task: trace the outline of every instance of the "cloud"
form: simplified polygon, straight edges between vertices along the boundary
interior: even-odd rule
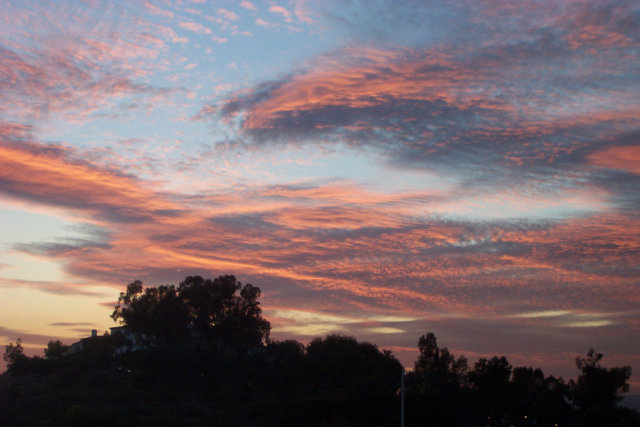
[[[235,13],[226,9],[221,8],[217,10],[217,13],[221,15],[226,19],[233,21],[240,19],[240,16],[239,16]]]
[[[94,326],[94,324],[93,323],[81,322],[56,322],[48,324],[51,326],[69,327],[70,326]]]
[[[273,25],[264,20],[260,18],[257,18],[254,22],[256,25],[264,27],[269,27]]]
[[[255,11],[256,9],[255,5],[250,1],[246,0],[244,0],[240,2],[241,7],[242,7],[248,10],[250,10]]]
[[[195,22],[191,22],[181,21],[178,25],[182,28],[197,34],[212,34],[212,30],[206,27],[201,24]]]
[[[303,1],[296,1],[294,4],[294,14],[299,21],[306,23],[311,25],[315,23],[314,19],[311,16],[312,13],[308,10],[308,5]]]
[[[630,46],[640,41],[640,33],[637,28],[640,23],[640,9],[631,1],[616,2],[612,1],[606,1],[597,3],[589,2],[579,3],[570,9],[565,17],[568,29],[567,39],[573,49],[596,46],[601,47],[621,47]]]
[[[592,164],[602,167],[627,171],[636,174],[640,174],[640,145],[636,145],[634,146],[619,146],[609,147],[590,155],[589,158]]]
[[[32,333],[26,331],[13,329],[0,326],[0,336],[7,338],[13,342],[19,338],[23,340],[23,344],[27,344],[46,345],[51,339],[51,337],[44,335]]]
[[[21,28],[18,20],[9,22],[7,27],[15,36],[0,44],[0,73],[4,76],[0,83],[0,112],[5,120],[42,122],[54,114],[74,122],[86,121],[91,116],[111,109],[121,98],[136,97],[139,105],[149,107],[152,100],[166,99],[175,89],[160,88],[149,84],[144,80],[152,72],[151,63],[167,47],[161,38],[156,36],[159,27],[139,18],[134,25],[127,26],[133,18],[129,15],[108,24],[97,21],[90,8],[82,7],[75,10],[71,22],[65,14],[67,24],[64,29],[50,24],[63,19],[64,9],[43,5],[37,10],[24,15]],[[108,22],[109,15],[119,13],[115,6],[104,9],[102,17]],[[26,33],[23,28],[36,28],[37,31]]]
[[[291,20],[292,15],[290,11],[288,11],[285,7],[275,5],[268,8],[269,12],[282,16],[285,21],[288,22],[292,22],[292,18]]]
[[[60,258],[79,250],[84,251],[97,250],[95,249],[106,250],[114,249],[109,243],[110,237],[110,233],[96,227],[87,227],[77,226],[72,228],[74,228],[89,235],[89,238],[74,238],[62,237],[53,242],[46,242],[14,243],[8,246],[13,250],[26,253],[37,256],[44,256],[54,258]]]
[[[58,295],[92,296],[102,295],[101,293],[92,289],[85,284],[70,284],[65,282],[36,280],[26,280],[11,278],[6,278],[0,277],[0,286],[5,287],[21,287],[34,289],[51,294]]]
[[[116,170],[95,167],[85,161],[74,159],[74,149],[55,145],[44,145],[23,141],[0,141],[0,192],[19,199],[92,213],[95,217],[119,222],[140,221],[153,217],[178,218],[182,208],[168,201],[153,200],[153,191],[141,188],[133,177],[124,174]]]
[[[393,141],[398,141],[386,149],[397,156],[403,155],[426,161],[442,158],[442,153],[458,155],[456,161],[467,151],[473,154],[468,161],[480,153],[496,160],[511,162],[557,159],[564,151],[575,150],[576,140],[569,137],[570,132],[577,131],[583,138],[596,127],[585,122],[598,118],[591,114],[583,119],[583,111],[558,120],[542,117],[549,104],[544,96],[528,100],[536,108],[525,115],[516,102],[497,95],[497,90],[487,91],[487,85],[501,85],[493,74],[514,59],[510,51],[491,52],[491,56],[500,55],[503,61],[489,61],[481,56],[461,61],[433,51],[356,51],[349,49],[332,55],[333,61],[323,57],[316,69],[285,77],[279,81],[264,82],[251,90],[228,99],[219,108],[223,119],[242,118],[241,130],[260,144],[294,140],[299,141],[330,140],[386,147]],[[541,141],[549,135],[554,135],[556,152],[547,152]],[[633,124],[622,106],[617,119],[624,125]],[[518,96],[524,96],[529,88],[504,87]],[[607,97],[599,101],[615,121],[615,111],[605,104]]]
[[[144,4],[146,8],[148,8],[149,12],[155,15],[157,15],[169,20],[173,19],[175,15],[171,12],[154,5],[148,1],[145,1]]]

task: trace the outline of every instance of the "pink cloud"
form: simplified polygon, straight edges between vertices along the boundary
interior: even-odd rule
[[[312,15],[308,9],[308,4],[303,0],[299,0],[294,3],[294,13],[297,19],[308,24],[313,24],[314,22],[310,15]]]
[[[148,1],[145,1],[144,4],[149,10],[150,12],[151,13],[155,15],[160,16],[166,19],[173,19],[175,15],[171,12],[163,9],[157,6],[156,6]]]
[[[625,170],[635,174],[640,174],[640,146],[637,145],[633,146],[610,147],[595,153],[589,156],[591,163],[597,166],[614,169]]]
[[[244,0],[240,2],[241,7],[242,7],[248,10],[252,10],[253,11],[257,10],[255,6],[252,2],[247,0]]]
[[[159,27],[139,18],[136,26],[119,28],[120,23],[114,23],[111,28],[104,24],[98,25],[87,10],[79,9],[77,21],[70,21],[66,29],[52,28],[46,36],[35,32],[27,39],[18,37],[7,47],[0,49],[0,70],[8,76],[0,84],[1,111],[16,118],[46,119],[52,113],[62,113],[70,120],[81,121],[102,108],[109,109],[116,98],[130,95],[155,96],[163,92],[143,83],[146,78],[158,68],[151,64],[166,47],[164,41],[156,35]],[[50,21],[59,20],[63,11],[56,9],[46,9],[39,15],[32,14],[25,16],[25,25],[34,28],[50,28]],[[40,78],[46,74],[47,79]]]
[[[188,38],[179,36],[176,33],[171,27],[167,27],[159,25],[153,25],[152,27],[154,32],[161,35],[165,40],[169,40],[173,43],[188,43]]]
[[[343,64],[336,61],[330,61],[323,66],[306,74],[298,75],[271,93],[271,96],[254,106],[244,123],[247,128],[271,128],[270,121],[281,116],[283,112],[298,112],[311,111],[328,106],[345,106],[351,108],[363,108],[384,104],[389,97],[428,100],[445,100],[456,104],[481,106],[488,109],[497,110],[510,109],[508,105],[484,99],[474,94],[472,86],[474,81],[479,79],[480,75],[452,61],[445,55],[432,52],[425,54],[423,59],[416,60],[414,55],[408,55],[408,59],[403,59],[403,52],[368,49],[360,49],[352,53],[361,59],[361,65]],[[430,73],[423,70],[440,69],[447,71],[437,73]]]
[[[217,13],[221,15],[226,19],[233,21],[240,19],[240,16],[239,16],[235,13],[226,9],[221,8],[217,10]]]
[[[568,27],[567,41],[574,50],[583,47],[619,47],[630,46],[639,40],[633,37],[634,28],[632,28],[635,24],[629,18],[633,13],[633,6],[629,3],[622,3],[618,4],[612,3],[608,5],[587,2],[582,4],[577,4],[569,8],[568,12],[558,20],[558,24]]]
[[[286,22],[290,22],[292,21],[291,16],[292,18],[292,14],[288,10],[281,6],[279,6],[275,5],[268,8],[269,12],[282,16]]]
[[[205,27],[201,24],[194,22],[187,22],[183,21],[178,24],[181,28],[182,28],[197,34],[211,34],[212,32],[209,28]]]
[[[0,164],[5,171],[0,182],[1,191],[16,197],[90,212],[98,216],[105,215],[126,221],[138,218],[154,216],[155,212],[178,210],[177,206],[169,202],[153,201],[151,190],[141,188],[136,184],[135,179],[111,170],[96,168],[85,162],[72,160],[73,150],[58,146],[46,146],[24,142],[22,145],[8,144],[0,144]]]

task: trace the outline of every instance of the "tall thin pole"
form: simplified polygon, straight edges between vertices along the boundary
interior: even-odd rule
[[[403,367],[401,370],[401,422],[400,427],[404,427],[405,423],[404,421],[405,419],[405,412],[404,414],[405,406],[405,389],[404,382],[405,372]]]

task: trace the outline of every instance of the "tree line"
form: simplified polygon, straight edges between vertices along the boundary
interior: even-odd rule
[[[568,381],[544,373],[539,367],[513,367],[505,356],[479,359],[472,367],[464,356],[456,357],[446,348],[439,348],[435,334],[430,331],[418,339],[418,357],[411,372],[404,373],[403,367],[391,352],[348,336],[332,334],[304,345],[294,340],[274,341],[269,339],[270,325],[260,312],[260,288],[238,282],[233,275],[210,279],[190,275],[179,284],[146,288],[139,280],[128,285],[120,295],[111,317],[125,326],[143,345],[139,351],[117,352],[126,345],[124,336],[116,333],[85,339],[81,350],[73,352],[60,341],[50,341],[42,356],[26,357],[19,340],[4,347],[7,372],[0,376],[0,425],[232,425],[255,426],[282,425],[397,425],[400,419],[401,379],[404,374],[406,425],[436,426],[517,425],[565,426],[596,425],[640,426],[640,416],[636,411],[617,406],[623,392],[627,391],[631,370],[628,366],[608,368],[601,365],[603,355],[592,350],[575,360],[579,376]]]

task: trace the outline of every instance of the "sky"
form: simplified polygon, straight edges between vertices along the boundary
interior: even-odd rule
[[[471,360],[505,354],[513,365],[542,367],[547,374],[577,377],[574,359],[592,347],[603,354],[605,366],[632,365],[632,392],[640,392],[640,91],[640,2],[559,0],[341,1],[34,1],[5,1],[0,9],[0,340],[5,344],[20,337],[28,354],[40,354],[51,338],[69,342],[116,325],[109,317],[120,291],[137,278],[148,285],[175,284],[188,275],[215,277],[227,273],[261,288],[263,315],[272,323],[272,338],[305,341],[330,333],[348,334],[391,350],[409,368],[417,357],[417,338],[433,330],[440,345]]]

